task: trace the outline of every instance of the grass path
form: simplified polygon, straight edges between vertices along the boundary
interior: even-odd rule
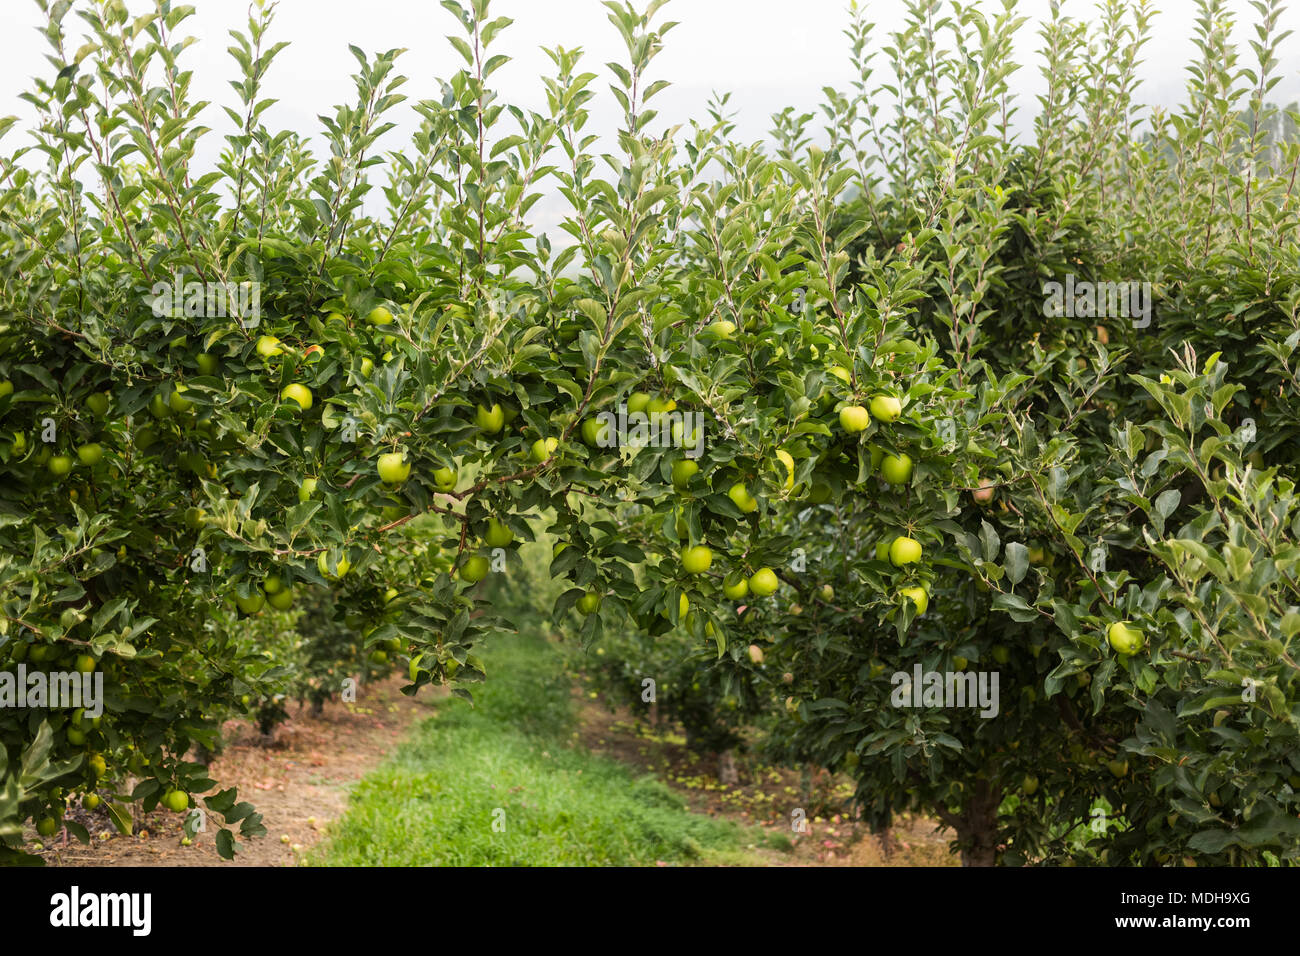
[[[454,698],[440,702],[434,716],[417,725],[395,754],[357,786],[347,810],[306,862],[321,865],[568,865],[765,864],[771,856],[758,848],[766,841],[760,829],[691,813],[681,798],[653,777],[573,745],[575,715],[560,655],[539,638],[526,633],[503,639],[487,656],[489,680],[475,689],[475,706]]]

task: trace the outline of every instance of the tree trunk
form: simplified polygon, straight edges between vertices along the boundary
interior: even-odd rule
[[[997,810],[1000,800],[987,780],[980,780],[975,783],[970,800],[962,814],[958,831],[959,841],[962,848],[962,863],[963,867],[995,866],[997,862]]]
[[[885,825],[877,832],[877,838],[880,845],[883,857],[887,860],[893,856],[893,854],[898,847],[898,841],[894,838],[891,826]]]
[[[728,749],[718,753],[718,778],[721,783],[733,786],[738,784],[738,774],[733,750]]]

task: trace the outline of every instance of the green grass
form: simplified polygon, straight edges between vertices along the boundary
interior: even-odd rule
[[[306,861],[318,865],[506,865],[652,865],[656,863],[758,863],[749,847],[762,841],[761,831],[690,813],[680,798],[653,777],[637,777],[623,765],[572,747],[573,711],[559,654],[536,636],[502,637],[486,656],[489,680],[475,689],[475,706],[455,698],[439,704],[438,715],[423,722],[390,760],[360,783],[344,816],[331,827],[329,837]],[[504,829],[493,829],[494,820],[503,820]]]

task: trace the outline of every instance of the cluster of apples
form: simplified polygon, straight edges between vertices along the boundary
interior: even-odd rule
[[[873,418],[886,423],[892,423],[900,417],[902,409],[901,401],[893,396],[881,394],[873,397],[868,409],[858,405],[848,405],[841,408],[839,415],[841,427],[850,435],[866,430]],[[879,448],[871,447],[872,463],[888,484],[903,486],[911,480],[914,468],[913,460],[907,454],[887,455]],[[887,560],[895,566],[900,567],[919,561],[923,554],[922,544],[908,536],[897,536],[892,542],[882,541],[877,544],[876,555],[879,560]],[[928,593],[920,586],[909,586],[900,589],[900,594],[915,604],[917,616],[925,615],[928,606]]]
[[[75,458],[67,453],[52,454],[46,450],[41,456],[49,474],[56,480],[63,479],[79,465],[92,469],[103,461],[104,449],[99,442],[86,442],[75,449]],[[93,420],[105,419],[111,404],[111,398],[107,392],[95,392],[86,398],[85,408]],[[27,453],[28,443],[27,435],[22,431],[14,431],[9,450],[17,458]],[[14,394],[15,386],[11,380],[1,380],[0,385],[0,400]]]
[[[102,462],[104,455],[103,445],[97,442],[88,442],[76,447],[76,458],[66,454],[51,455],[46,463],[49,474],[57,480],[67,476],[79,464],[84,467],[93,469]],[[94,392],[85,400],[85,408],[93,419],[100,420],[105,418],[111,405],[111,400],[108,392]],[[14,454],[22,454],[26,448],[26,436],[20,432],[16,432],[13,443]],[[11,393],[13,388],[10,382],[0,383],[0,395]],[[3,387],[8,386],[8,392]]]
[[[900,417],[902,409],[901,401],[897,397],[881,394],[873,397],[869,405],[870,411],[860,405],[847,405],[841,408],[839,415],[841,427],[850,434],[864,431],[869,425],[873,417],[881,422],[892,423]]]
[[[302,413],[310,410],[315,402],[311,388],[301,383],[290,383],[281,390],[281,400],[286,403],[293,401]],[[255,345],[256,353],[266,361],[286,353],[286,346],[274,335],[261,335]],[[393,324],[394,316],[387,307],[381,305],[373,307],[365,318],[366,323],[373,326],[384,326]],[[325,352],[320,345],[312,344],[302,351],[302,357],[305,362],[319,361]],[[361,361],[360,370],[362,377],[368,378],[373,374],[374,361],[366,355]],[[347,323],[346,317],[337,312],[331,312],[325,321]],[[204,374],[214,373],[203,369],[204,356],[200,356],[200,371]],[[388,336],[385,341],[391,345],[397,340],[392,336]],[[383,356],[386,362],[394,354],[390,351]]]
[[[770,567],[761,567],[748,576],[740,573],[733,573],[725,578],[723,584],[724,595],[730,599],[737,600],[752,594],[756,597],[767,597],[779,590],[780,580]],[[680,561],[683,570],[692,575],[702,575],[711,568],[713,560],[713,551],[706,545],[701,544],[687,547],[681,552]]]
[[[247,597],[236,594],[234,600],[240,611],[246,615],[258,614],[266,604],[277,610],[286,611],[294,604],[294,594],[292,585],[285,583],[279,573],[271,573],[264,578],[259,590],[255,591]],[[337,577],[341,577],[348,572],[349,566],[345,558],[337,563]],[[329,573],[324,554],[317,563],[323,576]]]

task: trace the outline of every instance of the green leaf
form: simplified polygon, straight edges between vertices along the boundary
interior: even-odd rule
[[[1005,558],[1003,566],[1007,574],[1008,579],[1013,586],[1018,585],[1025,576],[1029,567],[1028,548],[1020,542],[1008,542],[1005,548]]]

